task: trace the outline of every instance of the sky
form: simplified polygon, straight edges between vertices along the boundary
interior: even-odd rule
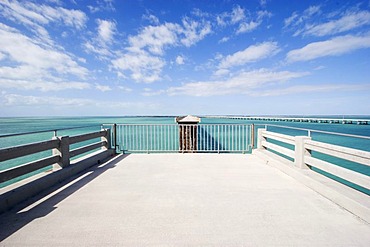
[[[114,116],[137,115],[364,115],[370,115],[370,0],[350,0],[306,0],[182,0],[50,0],[40,1],[0,0],[0,117],[25,116]]]

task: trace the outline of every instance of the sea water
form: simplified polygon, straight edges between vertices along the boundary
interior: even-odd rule
[[[74,135],[96,131],[100,129],[102,124],[175,124],[175,117],[168,116],[168,117],[163,116],[161,117],[46,117],[12,118],[0,118],[0,135],[32,132],[47,131],[41,133],[22,135],[10,137],[0,137],[0,149],[8,147],[46,140],[50,140],[53,136]],[[212,118],[201,118],[201,124],[255,124],[255,129],[267,127],[270,130],[289,135],[307,135],[307,131],[281,128],[277,126],[285,126],[298,128],[341,133],[355,135],[366,136],[370,136],[370,125],[344,124],[288,122],[282,122],[236,119]],[[362,150],[366,151],[370,151],[370,140],[326,134],[313,131],[311,134],[312,139],[315,140]],[[365,174],[370,176],[370,167],[323,155],[314,152],[313,156]],[[0,171],[28,162],[45,157],[49,156],[51,151],[47,151],[3,162],[0,162]],[[345,119],[370,119],[370,116],[346,116]],[[317,118],[343,118],[336,116],[317,116]],[[4,182],[0,187],[4,187]],[[293,147],[285,146],[289,148]]]

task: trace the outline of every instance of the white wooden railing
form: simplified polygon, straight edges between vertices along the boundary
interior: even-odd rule
[[[357,163],[364,165],[370,166],[370,152],[367,152],[355,149],[348,148],[330,144],[328,144],[310,140],[306,140],[304,143],[305,154],[304,156],[303,163],[309,166],[317,168],[321,170],[329,173],[365,188],[370,190],[370,177],[366,175],[350,170],[316,158],[310,156],[311,151],[316,151],[331,156],[340,158]]]
[[[314,167],[320,170],[328,173],[369,190],[370,190],[370,178],[369,176],[326,161],[311,156],[313,151],[333,157],[346,160],[370,167],[370,152],[360,150],[321,142],[314,141],[308,136],[292,136],[275,133],[264,129],[259,129],[258,132],[257,149],[270,153],[271,156],[275,153],[279,154],[279,159],[291,164],[302,169],[306,169]],[[283,145],[275,144],[278,143],[270,140],[274,140],[284,144]],[[288,148],[290,144],[293,148],[292,149]]]

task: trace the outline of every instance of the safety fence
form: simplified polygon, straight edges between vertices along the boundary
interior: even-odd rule
[[[245,153],[251,151],[254,141],[254,132],[253,125],[245,124],[115,124],[109,126],[112,130],[114,143],[117,149],[126,153],[145,152],[147,153],[160,152],[164,153],[169,152],[176,152],[191,153],[195,152],[202,153],[208,152],[213,153]],[[105,128],[110,125],[104,125]]]
[[[5,186],[2,183],[18,178],[54,164],[58,164],[62,168],[68,167],[71,163],[71,159],[98,149],[109,149],[111,144],[110,137],[110,129],[102,129],[102,130],[94,132],[71,136],[56,136],[49,140],[19,145],[0,149],[0,162],[11,160],[22,157],[36,154],[41,152],[48,151],[50,155],[37,160],[33,160],[30,162],[19,165],[8,167],[4,169],[3,165],[0,166],[0,185]],[[94,142],[86,145],[80,145],[74,149],[73,144],[83,143],[90,140]]]
[[[366,194],[370,195],[370,152],[338,145],[312,140],[311,136],[312,132],[317,132],[341,136],[349,138],[354,138],[369,141],[370,137],[311,130],[307,134],[307,136],[293,136],[274,132],[263,129],[258,129],[258,149],[269,153],[269,155],[276,155],[275,157],[284,162],[303,169],[308,168],[362,192]]]

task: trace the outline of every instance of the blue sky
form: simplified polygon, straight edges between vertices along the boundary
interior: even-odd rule
[[[32,1],[0,0],[0,116],[91,116],[215,114],[270,115],[340,115],[357,114],[370,115],[370,1],[296,1],[282,0],[216,1],[144,0],[140,1],[126,0],[58,0]]]

